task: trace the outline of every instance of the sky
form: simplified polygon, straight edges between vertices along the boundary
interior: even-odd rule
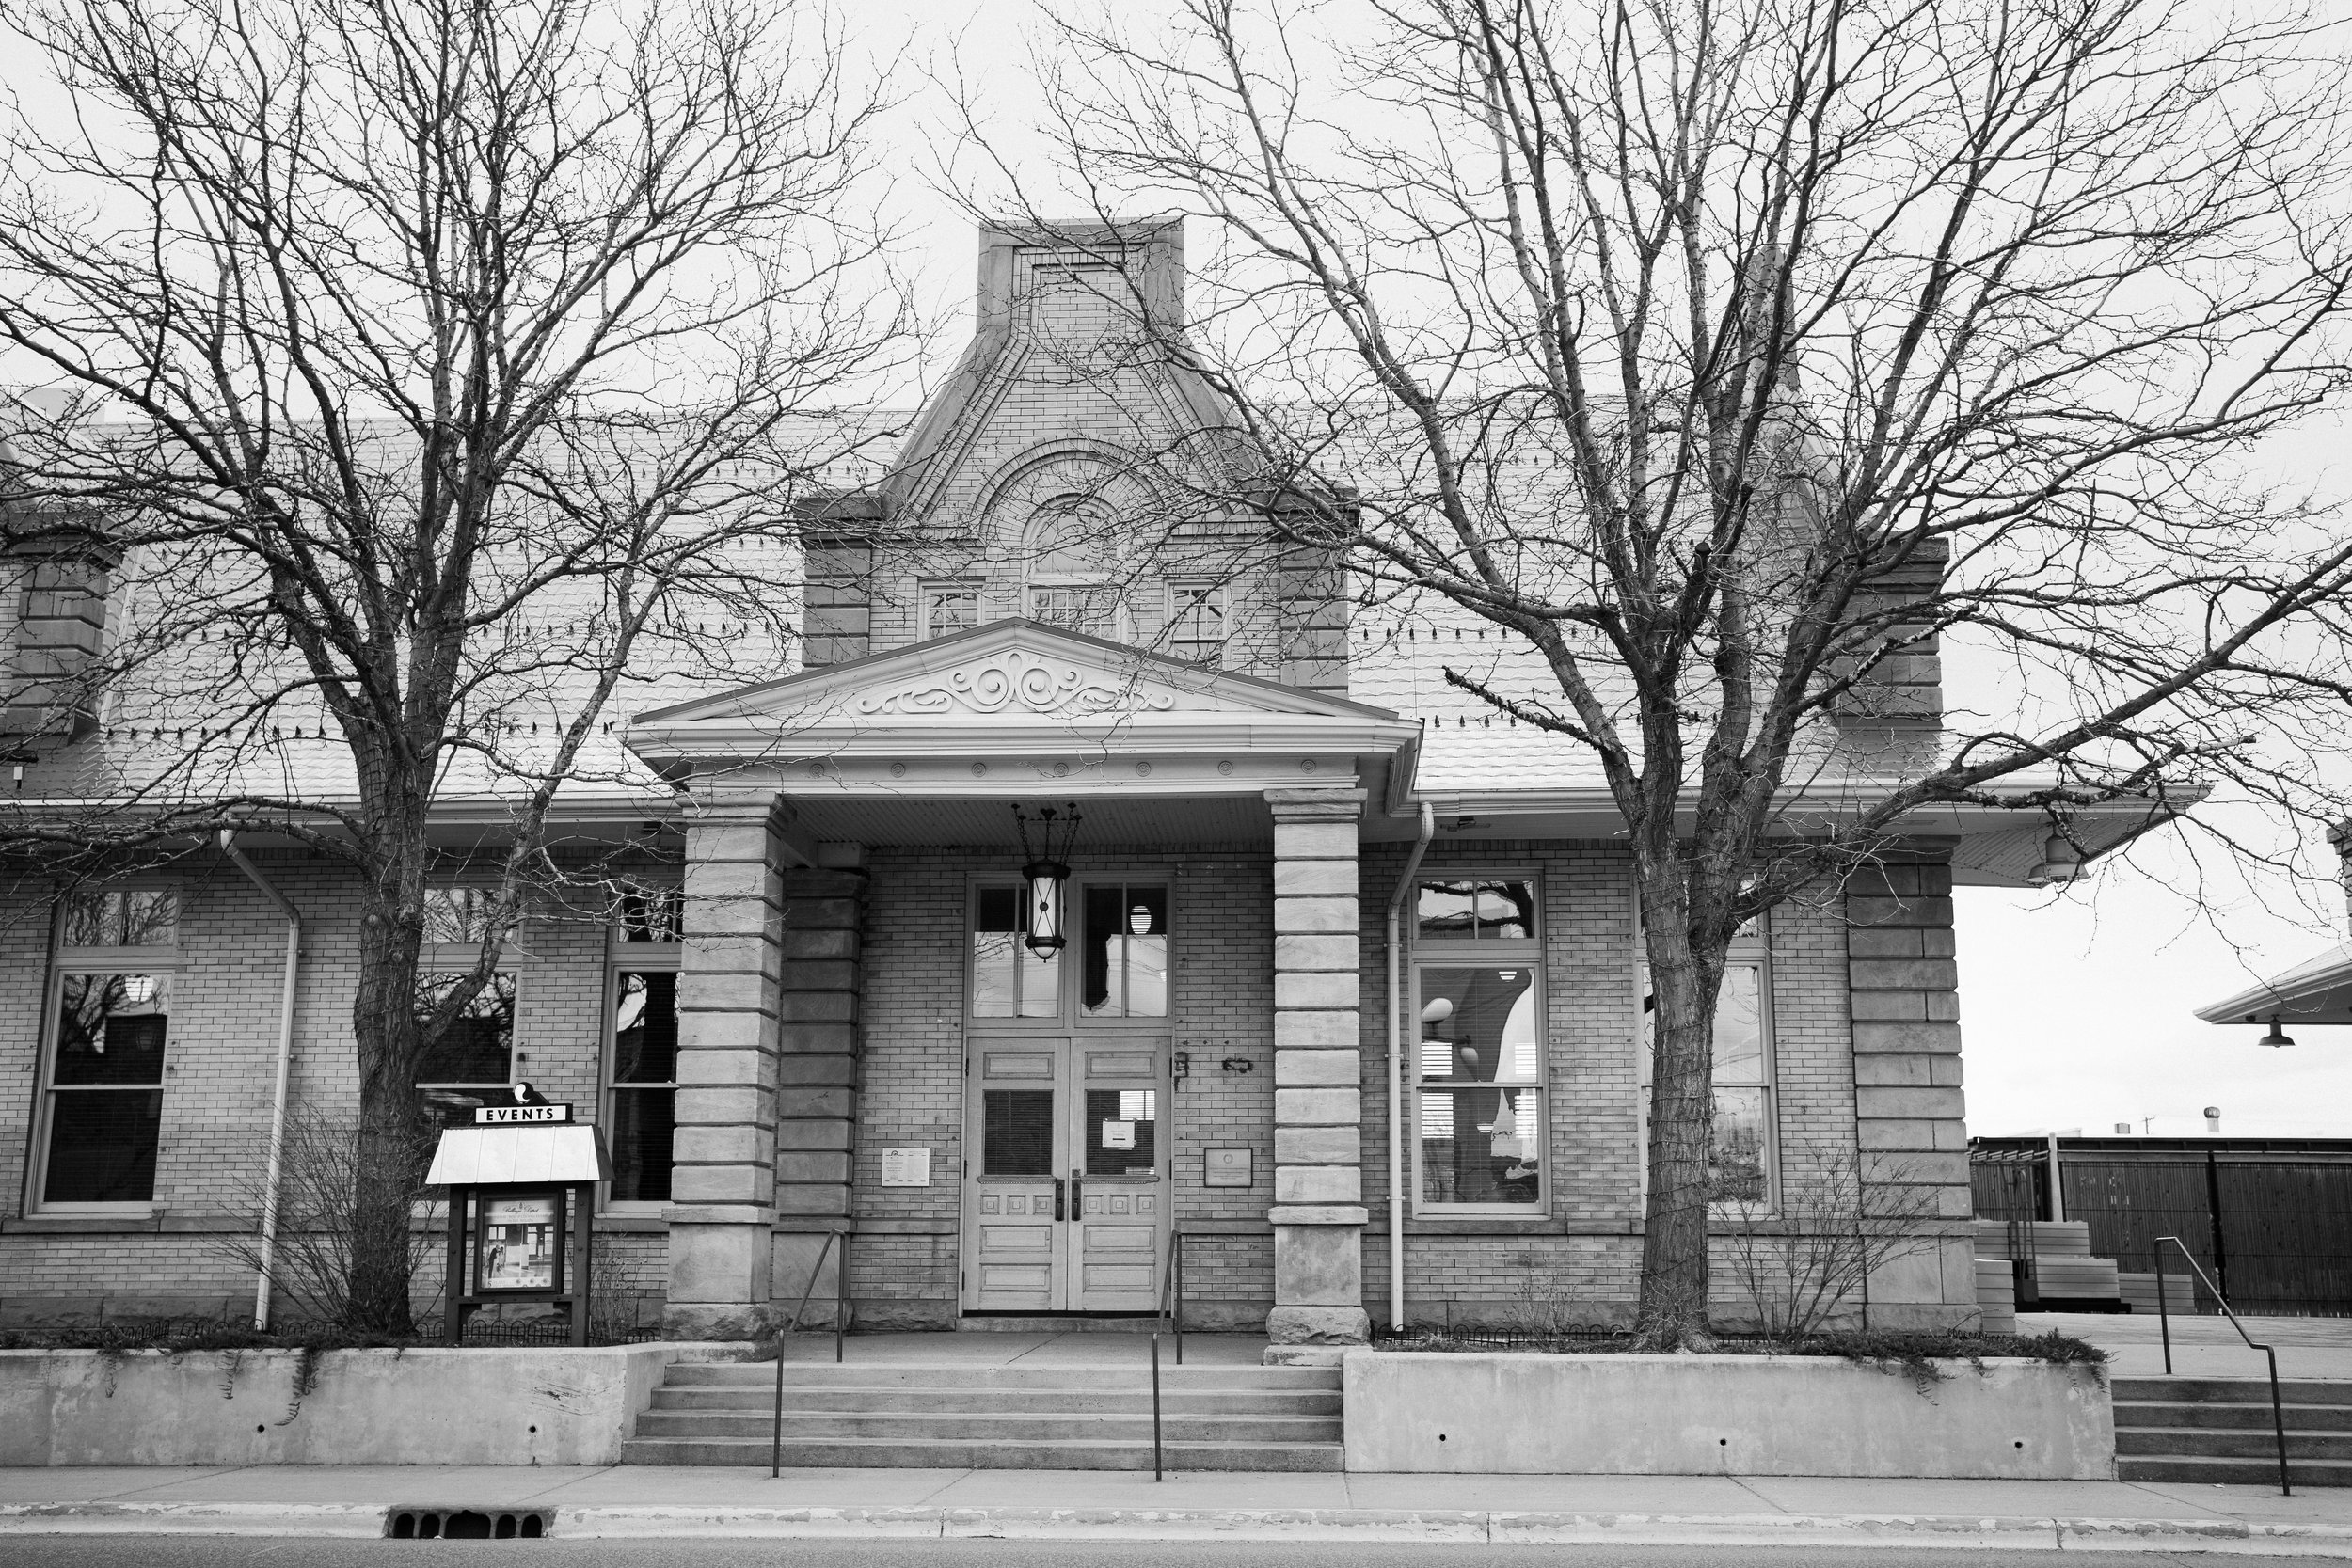
[[[2352,1136],[2352,1030],[2296,1026],[2294,1050],[2257,1047],[2260,1028],[2209,1026],[2192,1011],[2344,940],[2349,921],[2339,891],[2234,870],[2166,830],[2078,886],[2054,891],[1960,890],[1955,897],[1971,1132],[1985,1134],[2067,1132],[2111,1135],[2120,1123],[2158,1135],[2203,1133],[2203,1108],[2217,1107],[2225,1136]],[[906,238],[900,256],[945,326],[925,379],[944,374],[967,328],[975,245],[969,220],[937,183],[946,119],[940,83],[955,78],[986,85],[1002,131],[1012,132],[1034,105],[1025,40],[1035,15],[1027,0],[862,0],[848,11],[856,45],[887,67],[902,101],[881,128],[892,185],[882,198]],[[2278,445],[2278,473],[2327,495],[2346,496],[2352,481],[2329,467],[2339,422]],[[30,106],[63,106],[23,49],[0,55],[0,82]],[[1963,663],[1949,672],[1956,691],[1968,682]],[[892,403],[914,403],[923,388],[911,387]]]

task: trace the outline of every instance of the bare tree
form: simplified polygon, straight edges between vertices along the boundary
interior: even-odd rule
[[[1776,1205],[1743,1196],[1725,1205],[1733,1222],[1723,1238],[1733,1274],[1753,1306],[1758,1331],[1783,1342],[1806,1338],[1867,1302],[1870,1280],[1891,1265],[1937,1248],[1931,1224],[1940,1216],[1934,1185],[1872,1178],[1855,1148],[1813,1146],[1789,1149],[1784,1161],[1785,1177]]]
[[[562,794],[652,786],[606,734],[617,694],[644,697],[675,679],[769,676],[784,669],[800,606],[792,496],[826,465],[855,461],[867,431],[834,416],[907,352],[900,296],[866,281],[888,238],[862,217],[875,99],[848,79],[840,38],[809,8],[611,0],[39,0],[17,13],[18,43],[40,49],[77,107],[64,124],[14,118],[0,178],[0,345],[49,388],[14,402],[6,435],[10,559],[51,590],[105,589],[106,644],[80,669],[14,696],[47,714],[31,753],[63,793],[106,803],[71,814],[21,801],[4,827],[10,847],[72,865],[230,828],[289,835],[356,871],[362,927],[353,1024],[360,1077],[347,1320],[360,1329],[408,1327],[410,1150],[424,1118],[413,1088],[422,1053],[478,999],[551,855],[548,822]],[[485,898],[464,913],[481,962],[417,1005],[433,809],[453,794],[488,801],[501,839]]]
[[[1232,418],[1185,452],[1140,451],[1163,475],[1259,508],[1272,545],[1343,553],[1371,610],[1447,604],[1514,650],[1447,669],[1494,721],[1562,738],[1562,782],[1605,785],[1635,864],[1657,1025],[1639,1331],[1659,1347],[1706,1341],[1712,1024],[1728,944],[1743,923],[1793,895],[1829,896],[1851,869],[1902,851],[1921,808],[1955,802],[2035,813],[2064,842],[2077,813],[2140,802],[2158,820],[2221,786],[2320,817],[2344,735],[2347,544],[2326,511],[2264,480],[2261,443],[2286,423],[2340,405],[2346,280],[2344,101],[2326,29],[2291,8],[2250,15],[2154,0],[1182,0],[1171,19],[1061,20],[1044,55],[1046,132],[1065,159],[1063,186],[1041,199],[999,162],[1014,208],[1185,215],[1195,227],[1196,286],[1184,319],[1133,290],[1141,334],[1223,390]],[[1980,663],[1991,717],[1942,709],[1937,658],[1953,646]],[[993,157],[983,116],[970,114],[960,157]]]
[[[213,1238],[219,1255],[245,1268],[268,1271],[275,1291],[285,1296],[296,1319],[314,1324],[354,1324],[354,1293],[362,1276],[362,1238],[369,1234],[357,1205],[378,1185],[399,1185],[411,1202],[429,1196],[421,1180],[433,1143],[421,1130],[407,1148],[389,1147],[381,1139],[361,1141],[357,1118],[309,1103],[291,1105],[279,1149],[282,1169],[279,1189],[272,1196],[259,1168],[239,1173],[234,1184],[233,1215],[252,1228]],[[424,1262],[433,1238],[421,1227],[412,1227],[402,1237],[411,1275]],[[380,1173],[362,1173],[358,1164],[365,1158],[386,1158],[390,1167]],[[266,1248],[260,1235],[275,1211],[275,1244]]]

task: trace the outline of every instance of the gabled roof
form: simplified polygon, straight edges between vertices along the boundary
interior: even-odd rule
[[[2242,1024],[2277,1019],[2283,1023],[2352,1023],[2352,942],[2330,949],[2270,979],[2196,1011],[2198,1019],[2219,1024]]]

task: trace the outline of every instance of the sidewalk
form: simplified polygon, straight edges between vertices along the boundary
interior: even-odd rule
[[[2352,1320],[2301,1317],[2249,1317],[2244,1321],[2250,1337],[2276,1348],[2280,1379],[2352,1380]],[[2055,1329],[2094,1343],[2109,1353],[2111,1373],[2127,1377],[2163,1376],[2162,1324],[2155,1314],[2019,1313],[2019,1332],[2030,1334]],[[2262,1354],[2248,1348],[2229,1321],[2221,1317],[2174,1314],[2169,1320],[2173,1375],[2225,1379],[2265,1379],[2266,1363]]]
[[[1922,1545],[2296,1554],[2352,1559],[2352,1489],[2282,1497],[2266,1488],[2122,1482],[1877,1481],[1804,1478],[1177,1473],[1157,1484],[1147,1474],[999,1470],[796,1470],[771,1481],[764,1469],[616,1467],[565,1469],[418,1467],[0,1470],[0,1533],[173,1533],[380,1537],[391,1507],[548,1510],[548,1534],[564,1538],[854,1537],[1435,1541],[1850,1546]]]

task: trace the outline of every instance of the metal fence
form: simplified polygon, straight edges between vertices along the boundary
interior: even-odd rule
[[[2111,1258],[2128,1274],[2153,1271],[2158,1236],[2176,1235],[2240,1313],[2352,1317],[2352,1140],[2062,1138],[2058,1141],[2058,1175],[2065,1219],[2088,1223],[2091,1255]],[[1972,1179],[1980,1220],[2048,1217],[2048,1144],[2044,1139],[1982,1139],[1972,1147]]]

